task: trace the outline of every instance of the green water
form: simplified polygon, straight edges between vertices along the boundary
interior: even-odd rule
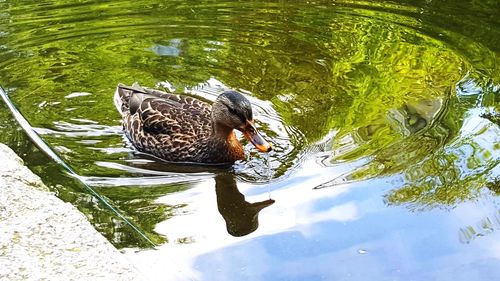
[[[456,280],[491,280],[498,276],[498,243],[500,224],[500,127],[500,1],[243,1],[0,1],[0,84],[21,112],[50,147],[90,185],[159,246],[155,254],[145,250],[131,254],[146,271],[161,274],[176,270],[165,266],[176,259],[188,278],[205,280],[315,280],[419,280],[448,280],[453,272]],[[212,99],[225,88],[239,89],[252,101],[258,126],[275,149],[267,158],[246,145],[248,159],[224,170],[167,165],[134,151],[121,132],[120,117],[111,100],[117,83],[135,83]],[[0,141],[12,147],[60,198],[72,203],[86,215],[93,225],[117,247],[127,249],[152,247],[141,236],[36,147],[20,129],[4,105],[0,105]],[[256,206],[264,206],[257,223]],[[157,261],[145,266],[140,260]]]

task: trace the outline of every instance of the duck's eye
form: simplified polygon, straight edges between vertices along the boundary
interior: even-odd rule
[[[227,107],[230,113],[234,115],[238,115],[235,109],[231,108],[232,107]]]

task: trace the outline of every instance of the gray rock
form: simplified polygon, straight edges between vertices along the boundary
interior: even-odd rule
[[[23,161],[7,146],[0,143],[0,280],[142,280],[141,275],[120,252],[115,249],[109,242],[92,227],[83,214],[70,204],[62,201],[49,192],[38,176],[34,175],[30,170],[23,165]]]

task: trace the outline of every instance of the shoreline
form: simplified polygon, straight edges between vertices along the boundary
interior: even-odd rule
[[[98,232],[93,227],[82,213],[72,205],[57,198],[43,183],[40,178],[31,172],[24,164],[22,160],[8,147],[0,142],[0,211],[0,280],[144,280],[142,276],[129,260]]]

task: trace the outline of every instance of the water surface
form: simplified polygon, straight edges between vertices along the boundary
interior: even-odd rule
[[[0,141],[14,148],[59,197],[79,208],[99,231],[131,258],[138,268],[153,279],[238,280],[493,280],[500,272],[499,142],[500,42],[500,7],[497,1],[317,1],[313,2],[149,1],[4,1],[0,1],[0,83],[24,116],[53,150],[105,199],[157,245],[157,251],[131,227],[41,151],[20,130],[5,106],[0,106]],[[184,93],[212,101],[226,88],[238,89],[252,101],[257,125],[275,149],[267,157],[246,144],[248,158],[227,169],[204,168],[169,165],[134,150],[121,132],[120,117],[111,100],[117,83],[136,83],[176,93]]]

